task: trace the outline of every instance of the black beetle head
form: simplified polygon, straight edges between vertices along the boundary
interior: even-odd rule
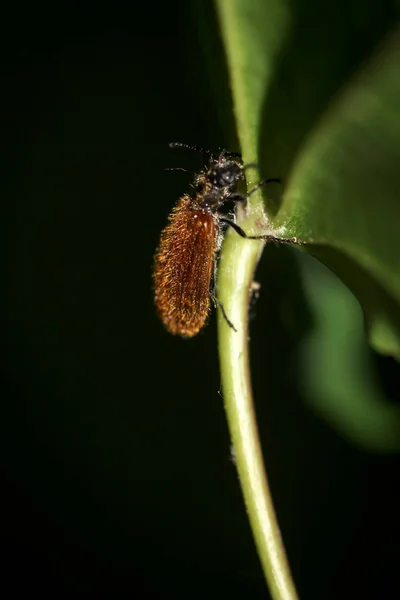
[[[224,160],[214,166],[208,175],[212,185],[218,188],[231,188],[240,180],[244,179],[244,175],[242,166],[240,163],[233,161],[226,161]]]

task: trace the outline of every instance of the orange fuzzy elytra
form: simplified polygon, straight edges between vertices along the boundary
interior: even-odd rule
[[[218,248],[219,225],[213,214],[196,206],[188,195],[183,195],[170,215],[170,221],[161,234],[161,242],[155,258],[154,275],[155,302],[159,314],[165,326],[170,333],[186,337],[193,337],[204,326],[210,309],[210,288],[215,254]]]

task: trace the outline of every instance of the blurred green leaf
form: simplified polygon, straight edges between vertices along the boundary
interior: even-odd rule
[[[374,375],[363,329],[363,317],[358,302],[345,286],[327,269],[310,257],[303,255],[299,260],[307,297],[315,319],[315,325],[301,342],[299,350],[299,376],[306,393],[307,402],[312,406],[315,412],[321,416],[346,439],[365,450],[376,452],[397,452],[400,448],[400,408],[386,399],[380,388],[378,380]]]

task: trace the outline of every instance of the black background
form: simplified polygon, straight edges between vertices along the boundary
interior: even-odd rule
[[[122,3],[84,14],[80,6],[58,3],[54,12],[37,7],[7,15],[3,22],[2,131],[3,163],[2,210],[5,286],[1,299],[2,361],[1,403],[2,535],[2,584],[53,592],[127,593],[134,597],[197,598],[225,594],[230,597],[266,598],[266,589],[240,495],[222,404],[217,358],[215,316],[197,338],[188,342],[168,336],[154,313],[151,285],[152,256],[170,208],[187,187],[191,176],[163,170],[173,165],[198,170],[203,157],[168,148],[169,141],[184,141],[210,147],[225,145],[237,151],[221,44],[211,4],[202,2],[202,10],[183,2],[151,4]],[[292,261],[291,250],[267,248],[258,275],[264,291],[252,327],[252,362],[257,409],[269,476],[293,572],[302,598],[396,598],[399,543],[397,458],[370,455],[351,447],[306,408],[296,381],[295,344],[312,320],[307,310],[291,293],[283,267]],[[283,327],[282,304],[291,315],[291,327]],[[388,392],[397,386],[384,374]],[[208,36],[207,55],[201,50],[204,36]]]

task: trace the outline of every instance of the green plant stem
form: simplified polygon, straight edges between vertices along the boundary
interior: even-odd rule
[[[228,326],[220,311],[218,319],[219,349],[223,396],[241,487],[258,552],[271,595],[274,600],[295,600],[297,595],[291,575],[274,509],[265,471],[253,404],[249,359],[248,309],[249,293],[255,270],[263,245],[257,241],[244,240],[232,231],[227,234],[221,253],[218,276],[218,289],[219,297],[229,318],[236,328],[236,332]],[[238,3],[226,0],[218,0],[216,4],[226,51],[231,80],[238,133],[245,162],[258,162],[257,151],[258,135],[261,113],[254,110],[254,97],[261,103],[271,76],[273,59],[287,26],[287,12],[285,6],[276,1],[275,19],[267,41],[267,53],[257,47],[257,37],[252,31],[246,36],[246,23],[251,25],[251,4],[249,8],[250,18],[241,18]],[[256,194],[250,199],[248,216],[238,215],[238,221],[248,234],[264,234],[268,224],[260,194]],[[248,44],[252,44],[251,53],[255,56],[270,56],[271,64],[266,65],[263,76],[256,70],[247,68],[242,49],[249,51]],[[263,22],[266,28],[270,21],[267,14]],[[249,189],[257,182],[248,181]],[[255,16],[255,23],[259,22]]]
[[[295,600],[297,596],[292,579],[276,517],[265,471],[253,404],[249,363],[248,330],[248,310],[249,290],[262,245],[258,242],[238,239],[236,232],[229,233],[222,252],[218,280],[221,300],[230,319],[236,327],[236,332],[228,326],[220,311],[218,319],[220,363],[224,401],[240,483],[258,552],[273,600]]]

